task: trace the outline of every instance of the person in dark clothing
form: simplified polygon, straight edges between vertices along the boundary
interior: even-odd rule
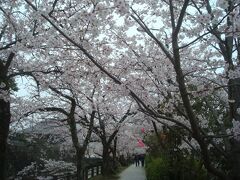
[[[139,165],[139,155],[136,154],[134,157],[135,165],[137,168]]]
[[[140,156],[139,154],[139,159],[141,162],[141,166],[144,167],[144,164],[145,156],[146,155],[142,154]]]

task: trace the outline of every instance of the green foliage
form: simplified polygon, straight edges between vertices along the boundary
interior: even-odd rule
[[[193,180],[191,179],[202,180],[209,179],[207,172],[199,158],[195,153],[191,153],[191,151],[185,151],[178,148],[181,142],[181,136],[185,134],[177,127],[172,127],[172,130],[166,130],[160,133],[159,141],[160,140],[162,145],[158,144],[161,143],[157,140],[156,135],[153,134],[146,137],[145,142],[150,147],[149,154],[146,159],[146,171],[148,180]],[[181,135],[177,134],[179,131]]]
[[[173,157],[166,155],[161,155],[158,157],[153,157],[149,156],[146,160],[146,167],[147,179],[150,180],[190,180],[194,179],[197,180],[206,180],[208,179],[206,170],[203,168],[202,163],[198,160],[191,157],[188,157],[180,156],[177,158],[173,159]]]
[[[19,89],[17,86],[17,85],[14,79],[6,79],[8,80],[4,79],[0,79],[0,84],[3,83],[6,85],[5,91],[6,89],[10,89],[14,91],[18,91]]]
[[[168,180],[169,178],[170,169],[170,165],[168,161],[165,158],[161,157],[153,158],[150,157],[146,158],[146,167],[147,179],[150,180],[157,180],[159,179],[164,180]]]
[[[15,81],[15,80],[10,79],[8,83],[9,83],[10,88],[14,91],[18,91],[19,89],[17,86],[16,82]]]

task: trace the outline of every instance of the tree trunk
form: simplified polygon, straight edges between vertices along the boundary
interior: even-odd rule
[[[75,147],[76,153],[77,174],[77,180],[82,180],[84,179],[83,174],[83,168],[82,164],[85,153],[85,149],[81,148],[78,138],[77,133],[76,123],[74,117],[75,106],[76,107],[75,101],[72,101],[72,108],[71,106],[72,113],[71,113],[69,118],[68,123],[70,127],[70,129],[73,145]]]
[[[108,175],[112,173],[111,160],[110,158],[109,147],[105,145],[103,145],[103,157],[102,155],[103,161],[103,175]]]
[[[10,102],[3,98],[5,97],[0,97],[0,178],[1,180],[5,180],[6,178],[7,158],[6,160],[7,154],[7,140],[9,132],[9,128],[11,119],[10,106]],[[9,55],[5,64],[1,61],[0,62],[0,84],[3,83],[5,84],[5,87],[1,87],[0,90],[1,90],[0,93],[2,95],[1,91],[6,92],[7,92],[8,95],[6,96],[10,96],[9,93],[10,89],[9,84],[9,80],[7,76],[8,70],[9,67],[12,61],[15,54],[11,52]]]
[[[230,169],[230,174],[229,172],[231,180],[239,180],[240,178],[240,172],[239,174],[240,166],[240,144],[238,140],[237,142],[234,138],[232,141],[231,139],[231,148],[229,160],[228,165],[229,163]]]
[[[117,137],[115,137],[114,142],[113,151],[112,149],[113,159],[113,167],[116,168],[117,168],[117,156],[116,158],[117,154]]]
[[[7,141],[9,130],[10,121],[11,117],[10,110],[10,102],[7,102],[2,99],[0,99],[0,178],[1,180],[5,180],[6,179],[6,175],[7,159],[6,161],[7,153]]]
[[[78,150],[76,154],[77,158],[76,162],[77,164],[77,180],[84,180],[84,168],[83,161],[84,155],[82,151],[80,150]]]
[[[188,117],[191,126],[192,132],[192,136],[198,143],[199,144],[204,165],[208,172],[209,172],[216,176],[220,179],[227,179],[226,174],[222,171],[218,169],[215,168],[211,163],[211,161],[209,153],[207,148],[207,144],[204,139],[200,131],[200,129],[198,125],[196,116],[191,105],[186,86],[185,79],[181,66],[179,49],[178,45],[177,36],[176,32],[174,30],[172,37],[174,37],[172,43],[174,59],[174,67],[176,74],[176,80],[178,83],[178,85],[182,101]]]
[[[160,135],[158,131],[156,123],[152,120],[151,122],[152,122],[154,129],[155,134],[157,139],[157,143],[158,143],[161,149],[161,151],[164,147],[164,145],[161,138],[160,139]]]
[[[239,121],[240,121],[240,114],[237,113],[237,109],[240,108],[240,78],[235,78],[237,79],[230,79],[228,84],[229,98],[230,100],[234,100],[235,102],[233,103],[229,103],[230,107],[230,120],[236,119],[234,120]]]
[[[230,105],[230,121],[234,119],[236,121],[240,122],[240,114],[238,114],[237,109],[240,108],[240,78],[235,78],[237,79],[230,79],[228,84],[229,90],[229,99],[231,100],[235,100],[235,102],[233,103],[229,103]],[[231,146],[229,162],[230,170],[230,175],[232,180],[239,180],[240,178],[240,172],[239,174],[240,166],[240,140],[235,138],[231,139]]]

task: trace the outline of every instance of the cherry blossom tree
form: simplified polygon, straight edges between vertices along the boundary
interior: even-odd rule
[[[30,54],[34,51],[34,46],[29,46],[28,41],[31,41],[36,35],[36,22],[31,19],[26,18],[27,11],[21,12],[21,9],[23,4],[18,2],[12,1],[1,2],[0,14],[1,20],[0,19],[1,28],[0,39],[1,43],[0,52],[1,50],[0,69],[1,73],[0,78],[0,118],[0,155],[0,178],[5,180],[6,158],[7,140],[9,132],[10,123],[14,121],[11,110],[13,101],[17,102],[20,98],[13,97],[13,92],[18,89],[18,85],[15,79],[20,76],[26,76],[33,77],[34,72],[40,72],[44,74],[60,72],[57,69],[48,67],[42,68],[40,60],[38,63],[31,61],[31,56],[26,57],[23,52]],[[41,46],[42,41],[40,41],[34,45]],[[38,38],[41,39],[40,35]]]
[[[56,121],[69,129],[69,133],[71,138],[72,144],[74,147],[76,155],[77,176],[78,180],[83,178],[83,160],[93,129],[94,122],[96,110],[95,109],[94,95],[96,91],[96,86],[99,81],[96,77],[94,73],[94,68],[92,68],[79,62],[80,59],[71,59],[71,63],[69,63],[69,59],[61,56],[63,58],[61,62],[61,74],[56,76],[49,74],[44,75],[46,76],[41,76],[41,74],[35,73],[34,76],[36,80],[39,87],[37,92],[34,88],[32,91],[34,101],[32,101],[32,110],[24,114],[24,117],[34,113],[35,114],[44,115],[40,118],[44,121],[52,121],[52,119],[57,119]],[[90,81],[92,77],[94,77],[94,81]],[[66,57],[68,57],[68,53],[66,52]],[[53,57],[57,57],[56,53]]]
[[[160,123],[170,126],[175,124],[186,130],[190,136],[195,139],[200,150],[205,167],[209,172],[222,179],[239,178],[237,171],[239,164],[230,157],[238,157],[239,141],[239,88],[238,84],[239,80],[239,1],[232,1],[220,0],[216,3],[211,1],[186,0],[150,1],[126,1],[122,0],[110,1],[84,1],[80,4],[74,1],[60,4],[60,1],[45,1],[44,3],[34,4],[29,1],[25,0],[29,11],[41,22],[50,29],[41,32],[50,36],[49,40],[54,42],[59,46],[67,47],[71,51],[70,55],[76,54],[88,60],[87,64],[94,65],[102,71],[102,76],[108,76],[116,84],[108,87],[129,95],[138,103],[140,110]],[[230,125],[212,133],[231,144],[230,149],[223,146],[219,148],[214,141],[214,136],[207,134],[206,129],[212,129],[209,125],[210,120],[208,114],[198,113],[196,106],[197,102],[208,103],[203,99],[208,94],[214,94],[215,98],[214,102],[219,104],[225,103],[225,111],[228,116],[216,115],[220,122],[228,120]],[[230,164],[229,169],[217,168],[213,162],[210,154],[209,145],[212,145],[220,153],[215,155],[222,157]],[[117,13],[125,21],[120,26],[109,12]],[[126,31],[131,28],[135,29],[135,36],[129,36]],[[227,174],[228,169],[232,173],[231,177]],[[234,138],[227,131],[228,126]],[[62,40],[55,42],[55,37]]]
[[[29,75],[35,79],[39,89],[40,84],[43,89],[48,87],[51,82],[55,80],[56,76],[54,75],[50,77],[47,82],[43,79],[42,74],[57,73],[62,74],[58,68],[63,66],[68,70],[62,77],[69,78],[67,74],[71,74],[72,66],[64,64],[64,61],[58,61],[62,58],[70,58],[68,52],[64,53],[64,49],[71,49],[71,46],[64,47],[64,41],[58,35],[53,33],[52,29],[44,18],[40,19],[41,13],[36,12],[21,2],[19,1],[10,1],[8,2],[1,2],[1,26],[3,27],[1,33],[1,40],[2,44],[1,49],[3,55],[1,63],[1,116],[4,121],[1,121],[1,142],[1,179],[4,179],[4,175],[6,151],[6,144],[10,121],[11,120],[10,101],[9,101],[11,90],[15,88],[14,79],[16,76]],[[78,8],[80,9],[85,7],[81,13],[85,18],[78,27],[84,28],[78,32],[82,32],[81,41],[84,45],[91,46],[87,42],[86,37],[90,39],[92,34],[96,35],[96,29],[90,28],[94,23],[92,13],[87,11],[89,7],[93,7],[101,11],[101,6],[97,7],[93,2],[86,2],[77,6],[70,3],[64,8],[72,11],[73,15]],[[50,1],[50,6],[48,6],[47,2],[40,3],[39,6],[44,9],[53,20],[55,16],[59,18],[66,15],[61,9],[62,7],[57,6],[57,1]],[[60,109],[51,108],[47,110],[61,111],[62,115],[65,112]],[[75,24],[76,20],[72,19],[72,23],[68,24],[70,30],[71,28],[71,24]],[[77,66],[78,70],[86,68]],[[61,22],[55,19],[59,24],[65,22]],[[102,48],[108,49],[106,45]],[[19,119],[16,117],[12,117],[12,119]],[[102,16],[105,14],[103,13],[98,16]],[[57,52],[58,47],[61,51]],[[78,83],[77,81],[70,83]],[[31,108],[27,110],[35,110]],[[22,108],[18,106],[19,110]],[[61,25],[63,28],[64,24]],[[74,78],[70,78],[68,80],[72,79]]]
[[[127,98],[121,98],[121,99],[112,97],[114,96],[105,94],[101,98],[101,95],[98,99],[97,110],[97,117],[98,121],[94,127],[94,132],[98,137],[100,140],[102,144],[102,148],[103,170],[103,174],[108,174],[114,172],[115,164],[117,160],[116,161],[117,145],[117,138],[119,130],[124,123],[124,122],[133,117],[136,113],[136,111],[133,111],[132,105]],[[112,158],[111,156],[112,153]]]
[[[163,58],[168,59],[174,71],[174,75],[176,79],[169,82],[172,84],[176,83],[184,110],[180,111],[189,122],[192,137],[197,141],[200,147],[203,161],[207,170],[220,178],[225,179],[229,178],[224,170],[216,169],[212,163],[208,148],[208,143],[205,138],[205,133],[200,127],[200,120],[193,105],[195,97],[189,94],[193,94],[193,89],[190,88],[194,79],[199,81],[193,84],[198,88],[197,91],[203,91],[210,93],[209,88],[214,90],[221,89],[225,84],[228,88],[227,92],[229,99],[229,120],[232,121],[234,126],[239,126],[234,123],[238,116],[236,112],[238,105],[238,97],[239,93],[235,93],[237,88],[238,76],[236,70],[238,66],[238,55],[234,55],[238,50],[238,28],[236,17],[238,13],[239,1],[220,1],[216,4],[210,1],[167,1],[156,9],[156,2],[143,3],[148,7],[153,7],[153,13],[145,17],[142,15],[146,13],[143,9],[135,10],[136,8],[132,6],[130,15],[138,24],[145,33],[155,42],[158,47],[164,54]],[[160,9],[168,15],[164,17],[160,16],[164,26],[159,28],[159,34],[152,32],[155,28],[151,28],[155,23],[150,21],[160,15]],[[238,149],[239,144],[236,140],[237,135],[235,134],[233,139],[232,150],[228,151],[229,157],[238,157],[235,150]],[[230,159],[230,164],[235,164],[230,168],[232,173],[231,178],[236,179],[238,174],[234,167],[239,167],[236,161],[232,162]],[[227,72],[225,77],[218,68],[224,66],[224,60],[227,67]],[[203,54],[196,57],[195,53],[204,46]],[[217,81],[216,76],[228,82],[227,84]],[[207,72],[212,68],[216,69],[212,73],[212,75]],[[189,63],[192,69],[188,69],[184,64]],[[229,64],[232,69],[229,78]],[[156,113],[146,108],[145,109],[152,114]],[[191,21],[196,23],[190,27]],[[174,100],[173,106],[176,106],[176,100]],[[233,77],[231,76],[233,71],[235,72]],[[211,76],[206,77],[206,73]],[[205,86],[200,86],[200,82]],[[225,156],[222,152],[220,156]],[[198,63],[194,62],[196,58]],[[205,77],[204,81],[200,79]],[[192,65],[195,65],[194,70]],[[211,81],[213,77],[215,80]]]
[[[83,160],[85,153],[87,147],[90,139],[93,128],[94,121],[95,115],[95,109],[93,105],[89,112],[84,109],[82,105],[78,103],[79,99],[74,95],[70,95],[67,91],[72,92],[71,90],[67,90],[67,88],[60,88],[65,90],[59,90],[55,87],[50,86],[50,88],[57,96],[55,99],[55,105],[51,105],[51,103],[48,103],[49,97],[42,103],[47,105],[44,105],[40,108],[35,109],[35,112],[47,112],[52,113],[51,117],[59,117],[59,123],[67,122],[67,125],[69,128],[71,139],[73,145],[76,153],[76,157],[77,175],[78,179],[83,179]],[[80,121],[84,121],[84,123],[88,130],[84,130],[83,127],[79,129],[79,125]],[[61,99],[56,101],[57,98]],[[32,111],[27,114],[33,113]],[[63,106],[64,108],[60,107]]]

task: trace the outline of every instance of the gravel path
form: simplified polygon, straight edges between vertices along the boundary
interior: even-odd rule
[[[120,179],[118,180],[146,180],[145,170],[144,167],[138,166],[140,167],[135,167],[135,165],[132,165],[130,166],[126,169],[119,175],[120,177]]]

